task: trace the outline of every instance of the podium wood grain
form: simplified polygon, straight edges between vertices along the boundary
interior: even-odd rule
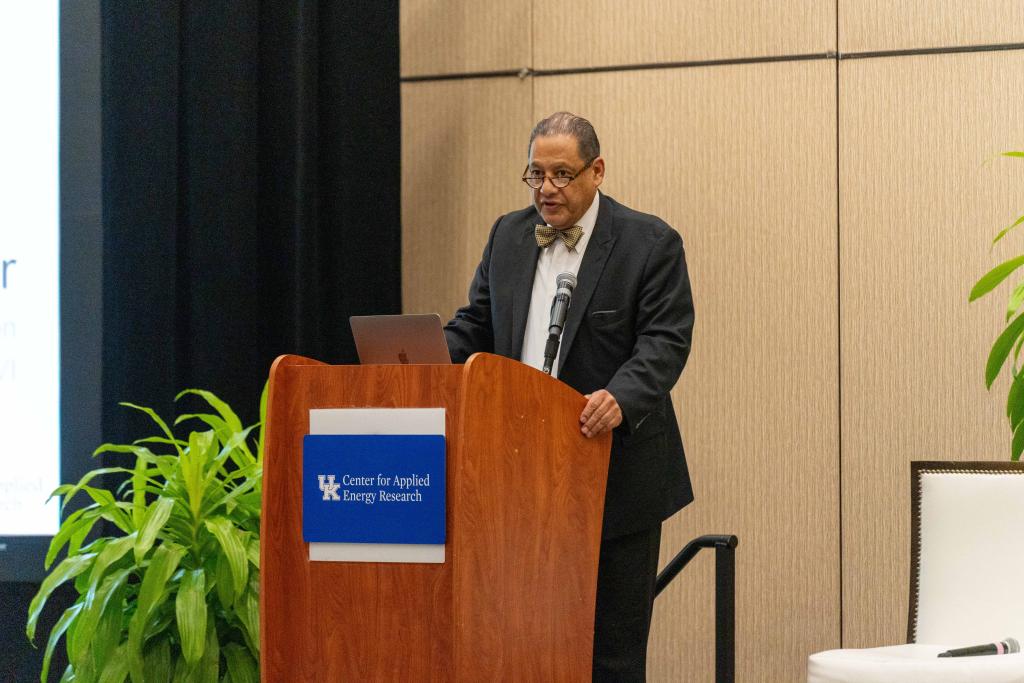
[[[578,433],[577,420],[585,399],[567,386],[514,361],[478,353],[464,366],[329,366],[292,356],[280,357],[272,368],[267,422],[262,535],[261,660],[263,681],[372,681],[589,680],[597,559],[610,438],[587,440]],[[447,465],[447,561],[442,564],[405,564],[310,562],[301,529],[301,447],[310,409],[346,407],[446,407]]]

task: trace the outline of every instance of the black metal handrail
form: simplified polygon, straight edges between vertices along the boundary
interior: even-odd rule
[[[716,683],[733,683],[735,679],[735,562],[734,551],[738,544],[738,538],[734,535],[703,535],[689,542],[666,566],[657,576],[655,592],[656,598],[691,560],[704,548],[714,548],[716,552],[715,581],[715,606],[716,652],[715,679]]]

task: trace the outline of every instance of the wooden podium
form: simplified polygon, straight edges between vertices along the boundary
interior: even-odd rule
[[[271,369],[266,423],[262,514],[260,627],[262,681],[590,681],[598,554],[611,435],[588,439],[580,435],[578,417],[587,401],[567,385],[521,363],[489,354],[476,354],[464,365],[331,366],[296,356],[280,356]],[[447,464],[446,561],[442,564],[311,562],[302,535],[302,439],[309,430],[309,409],[351,407],[445,407]]]

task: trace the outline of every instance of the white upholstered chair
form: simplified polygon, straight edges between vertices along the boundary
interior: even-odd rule
[[[808,683],[1024,683],[1024,654],[957,658],[938,658],[937,653],[953,648],[998,641],[1010,637],[1024,641],[1024,462],[912,462],[912,528],[910,601],[907,644],[881,648],[832,650],[811,655],[808,664]]]

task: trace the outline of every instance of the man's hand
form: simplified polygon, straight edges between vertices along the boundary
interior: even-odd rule
[[[622,423],[622,412],[615,398],[605,388],[585,396],[589,400],[580,417],[581,431],[586,437],[590,438],[614,429]]]

